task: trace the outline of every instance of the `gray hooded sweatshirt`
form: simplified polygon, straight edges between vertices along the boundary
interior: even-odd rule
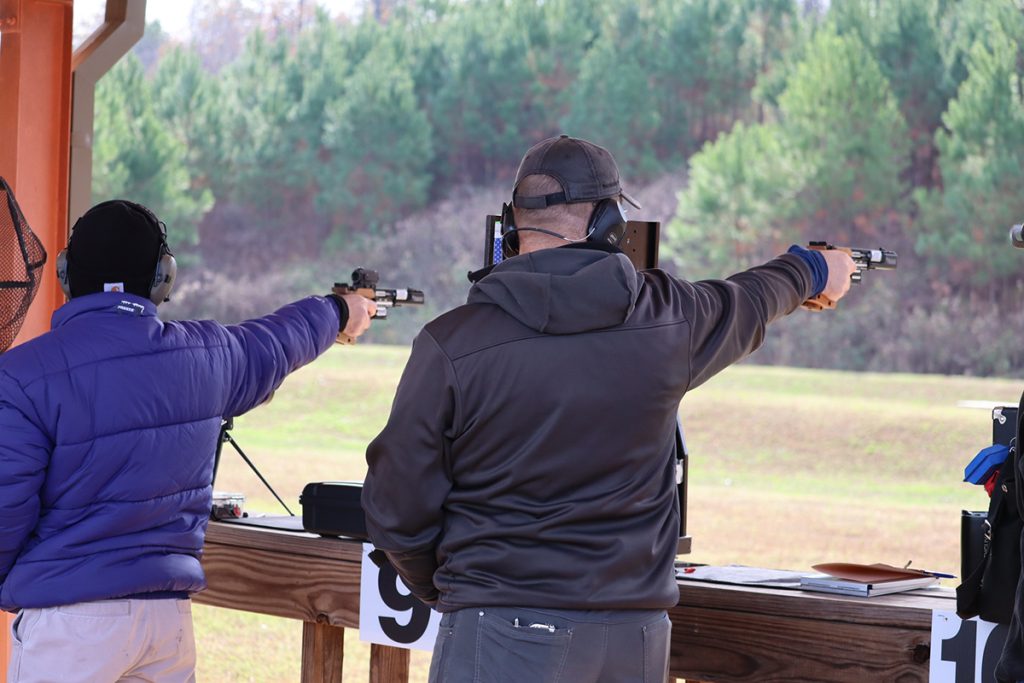
[[[416,596],[441,611],[492,605],[570,609],[653,609],[675,606],[679,596],[674,574],[679,515],[674,476],[674,439],[678,406],[683,394],[760,346],[766,324],[790,312],[812,293],[812,272],[799,256],[786,255],[723,281],[685,282],[658,270],[637,272],[624,255],[589,246],[565,247],[534,252],[504,261],[471,289],[467,303],[430,322],[416,338],[386,426],[367,449],[368,472],[362,498],[371,542],[385,553]]]

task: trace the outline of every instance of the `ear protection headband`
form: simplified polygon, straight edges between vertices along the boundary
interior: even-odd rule
[[[628,220],[620,202],[615,198],[606,198],[597,202],[588,222],[584,241],[604,243],[618,246],[625,234]],[[502,245],[504,257],[508,258],[519,254],[518,231],[525,230],[541,232],[572,241],[555,232],[539,228],[518,228],[515,224],[512,204],[504,203],[502,207],[501,219]]]
[[[167,301],[176,277],[177,266],[166,240],[166,226],[146,207],[136,203],[123,200],[111,200],[97,205],[89,211],[115,203],[123,205],[144,216],[151,227],[156,230],[160,240],[157,259],[149,290],[149,300],[158,305]],[[68,246],[61,250],[56,257],[56,272],[58,281],[66,298],[72,299],[68,267],[70,236]]]

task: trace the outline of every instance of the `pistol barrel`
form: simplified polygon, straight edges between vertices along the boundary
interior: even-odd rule
[[[1024,248],[1024,228],[1024,224],[1016,224],[1018,225],[1013,225],[1010,231],[1011,244],[1016,248]]]
[[[852,256],[859,266],[863,265],[863,269],[870,269],[893,270],[897,268],[898,255],[895,251],[880,248],[876,249],[865,249],[851,248]]]

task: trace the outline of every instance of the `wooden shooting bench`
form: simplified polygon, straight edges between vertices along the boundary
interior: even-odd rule
[[[680,582],[680,603],[670,611],[673,627],[670,675],[692,683],[857,683],[890,681],[927,682],[932,610],[954,610],[953,590],[921,591],[869,598],[855,598],[783,589],[761,588],[686,580]],[[210,588],[194,597],[199,603],[296,619],[303,622],[301,682],[306,683],[341,683],[342,677],[344,628],[358,628],[362,547],[358,542],[211,521],[207,534],[203,562]],[[409,668],[409,650],[372,645],[369,680],[373,683],[407,683]]]
[[[955,592],[951,589],[934,589],[864,598],[833,595],[793,589],[776,589],[680,580],[680,603],[668,612],[673,624],[670,670],[672,675],[691,681],[731,683],[881,683],[885,682],[926,683],[929,679],[930,644],[933,610],[955,611]]]

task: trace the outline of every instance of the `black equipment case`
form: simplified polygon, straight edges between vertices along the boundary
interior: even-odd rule
[[[361,504],[362,482],[345,481],[312,482],[305,486],[299,500],[302,507],[303,530],[325,536],[343,536],[367,541],[365,518]]]

